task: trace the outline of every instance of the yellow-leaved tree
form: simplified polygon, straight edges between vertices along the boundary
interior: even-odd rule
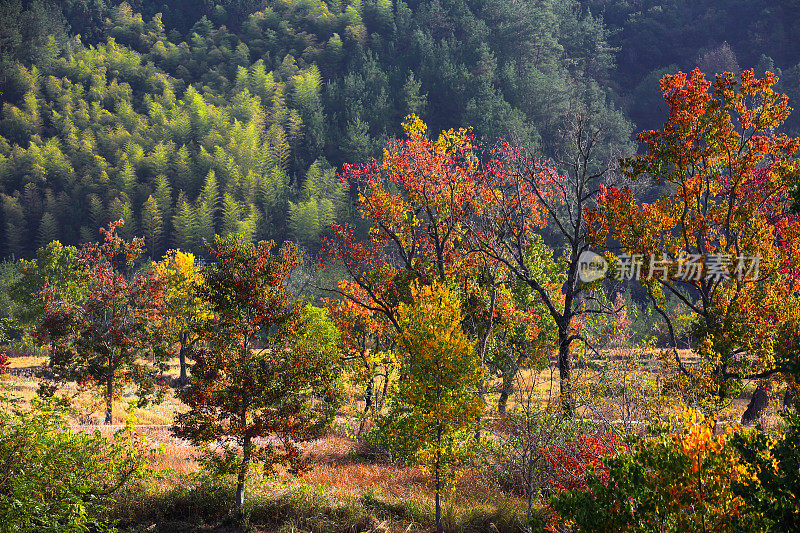
[[[411,285],[411,303],[401,303],[398,308],[397,319],[402,333],[397,341],[400,361],[400,380],[394,395],[392,409],[382,425],[390,441],[398,443],[397,452],[406,454],[405,458],[421,465],[431,474],[436,488],[435,496],[437,531],[442,532],[440,493],[444,483],[453,473],[464,441],[469,440],[469,433],[465,430],[483,415],[484,405],[479,393],[484,376],[484,368],[472,342],[462,329],[462,309],[458,292],[444,283],[436,281],[429,285],[422,285],[416,282]]]
[[[186,358],[191,348],[198,338],[194,331],[194,325],[210,317],[211,312],[207,305],[196,294],[195,288],[203,282],[199,267],[193,254],[176,250],[170,250],[165,255],[162,261],[156,264],[155,268],[158,273],[165,276],[167,281],[166,286],[167,322],[169,327],[179,344],[180,378],[180,384],[184,385],[187,381],[187,367]]]

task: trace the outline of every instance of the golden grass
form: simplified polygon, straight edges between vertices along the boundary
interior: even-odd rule
[[[8,357],[9,367],[12,369],[34,369],[46,364],[47,360],[46,356],[29,355],[25,356],[16,356],[12,355]]]
[[[313,467],[296,478],[284,474],[258,490],[275,498],[300,486],[318,487],[326,496],[326,505],[335,506],[347,501],[369,515],[376,512],[370,531],[421,531],[426,529],[411,518],[397,518],[399,511],[390,516],[381,513],[364,503],[377,494],[385,509],[417,506],[418,511],[410,512],[428,516],[433,496],[433,488],[429,478],[420,469],[371,461],[359,455],[356,442],[344,436],[331,435],[302,445]],[[138,427],[134,430],[146,437],[148,445],[156,451],[150,466],[151,470],[168,474],[159,490],[168,491],[186,479],[179,476],[197,473],[199,465],[195,458],[196,451],[190,444],[173,437],[167,427]],[[445,500],[458,516],[500,501],[509,502],[514,509],[524,504],[520,498],[504,492],[491,472],[485,468],[473,468],[465,472],[459,479],[453,490],[445,494]],[[162,403],[127,412],[128,402],[134,398],[131,390],[126,391],[114,404],[114,424],[122,424],[130,417],[138,426],[171,425],[175,413],[187,409],[169,388]],[[559,386],[558,369],[551,366],[540,370],[525,370],[520,373],[516,386],[523,391],[530,391],[541,406],[550,400],[557,401]],[[74,396],[75,415],[70,418],[73,424],[89,424],[92,430],[104,420],[105,406],[101,397],[92,390],[78,391],[73,383],[64,388],[64,392]],[[37,379],[31,377],[4,375],[0,379],[11,386],[13,393],[25,403],[32,399],[38,387]],[[722,417],[737,422],[745,408],[755,385],[751,384],[742,396],[733,400]],[[349,390],[353,400],[342,411],[336,420],[357,421],[363,407],[360,398],[361,390]],[[30,369],[47,362],[44,357],[33,355],[11,357],[11,369]],[[600,379],[601,373],[588,367],[576,369],[577,378],[590,383]],[[603,398],[598,410],[611,419],[618,405],[615,398]],[[491,417],[495,414],[499,381],[492,382],[494,392],[486,396]],[[179,368],[176,361],[171,361],[169,374],[177,377]],[[96,428],[108,436],[117,429],[100,426]],[[579,416],[595,416],[597,411],[579,410]],[[695,355],[686,350],[679,356],[688,361]],[[621,357],[628,355],[624,349],[606,355]],[[509,400],[509,409],[515,408],[517,400],[513,395]],[[774,417],[778,406],[772,405],[767,417]],[[291,520],[280,525],[286,531],[286,523],[293,527]],[[311,529],[298,526],[298,531]],[[256,531],[273,531],[261,528]]]

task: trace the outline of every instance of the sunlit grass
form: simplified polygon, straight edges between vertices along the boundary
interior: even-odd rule
[[[250,519],[265,531],[429,531],[433,518],[433,489],[430,479],[419,468],[386,463],[377,458],[363,455],[360,446],[352,437],[363,410],[363,389],[351,383],[345,392],[349,400],[336,418],[335,429],[328,436],[302,445],[312,468],[295,477],[283,471],[269,478],[254,477],[248,503]],[[174,389],[166,387],[163,401],[137,409],[130,408],[135,398],[133,388],[126,389],[114,403],[114,425],[134,422],[136,432],[146,437],[148,446],[155,451],[149,470],[158,477],[144,485],[132,488],[120,498],[119,517],[136,522],[136,530],[187,531],[223,523],[232,495],[230,483],[215,487],[198,481],[200,466],[191,445],[172,436],[169,428],[176,413],[186,409],[177,397]],[[472,468],[465,472],[454,487],[444,493],[444,522],[448,531],[518,531],[526,516],[526,506],[521,496],[506,492],[488,468]],[[519,409],[519,400],[529,396],[540,409],[558,400],[559,382],[558,369],[552,365],[537,369],[523,369],[517,377],[515,393],[508,399],[508,410]],[[73,415],[69,418],[74,430],[97,430],[110,436],[118,427],[103,427],[105,404],[98,392],[92,389],[79,390],[70,382],[59,393],[72,397]],[[46,358],[38,355],[22,355],[10,358],[12,370],[26,370],[0,377],[24,406],[34,397],[40,383],[30,370],[46,363]],[[581,407],[577,416],[615,418],[619,409],[619,397],[600,394],[591,409]],[[597,363],[576,366],[574,377],[578,385],[596,385],[608,377]],[[749,383],[739,398],[733,399],[721,418],[737,422],[756,384]],[[488,409],[487,424],[497,417],[497,401],[501,381],[492,380],[485,398]],[[647,378],[658,377],[657,365],[647,362],[638,370]],[[602,354],[612,360],[624,359],[629,351],[619,350]],[[764,418],[775,421],[779,406],[771,405]],[[177,377],[179,368],[176,360],[170,362],[169,376]],[[695,354],[685,351],[680,353],[682,360],[691,362]],[[147,523],[159,525],[152,530]]]

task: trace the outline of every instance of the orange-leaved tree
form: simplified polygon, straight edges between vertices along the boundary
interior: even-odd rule
[[[761,79],[751,72],[718,75],[711,82],[697,69],[690,74],[665,75],[659,84],[670,114],[662,130],[641,132],[637,139],[646,146],[646,153],[623,161],[623,170],[630,178],[654,180],[665,192],[652,203],[639,202],[628,188],[603,190],[598,200],[599,208],[590,215],[595,243],[605,244],[609,229],[622,251],[618,266],[621,277],[637,277],[648,287],[652,303],[674,332],[664,305],[666,295],[679,299],[691,311],[693,347],[703,360],[696,370],[686,367],[678,356],[676,335],[672,340],[676,364],[710,411],[718,408],[744,378],[759,378],[783,371],[796,357],[796,340],[800,321],[798,292],[800,218],[791,212],[790,192],[797,183],[800,140],[776,132],[790,113],[786,97],[773,91],[777,78],[769,72]]]
[[[674,428],[668,425],[652,428],[651,434],[635,443],[627,453],[606,455],[599,468],[590,473],[579,488],[562,492],[552,499],[554,509],[580,531],[659,532],[710,531],[764,531],[764,519],[752,510],[740,493],[750,487],[757,490],[756,470],[745,462],[739,452],[730,442],[728,434],[714,435],[713,422],[696,411],[686,410],[680,414],[680,425]]]
[[[444,131],[436,139],[428,138],[426,125],[417,117],[411,114],[403,124],[407,138],[396,142],[384,151],[383,159],[356,166],[345,166],[343,176],[358,192],[357,209],[371,224],[366,240],[358,240],[352,227],[334,225],[335,238],[327,242],[328,250],[346,271],[350,279],[336,290],[339,294],[388,323],[397,335],[403,332],[397,317],[398,303],[410,301],[410,285],[415,280],[425,284],[435,281],[455,283],[464,298],[464,328],[475,341],[480,360],[487,362],[489,341],[500,311],[500,287],[509,282],[508,272],[498,261],[469,246],[465,239],[471,219],[484,208],[478,185],[487,169],[500,166],[492,161],[481,161],[482,153],[466,129]],[[512,370],[511,366],[493,365],[498,371]]]
[[[234,512],[241,512],[245,494],[245,483],[252,462],[262,462],[268,471],[275,464],[284,463],[292,473],[304,467],[301,454],[295,442],[317,437],[330,422],[338,406],[337,374],[334,370],[338,353],[338,335],[329,320],[311,308],[298,305],[286,287],[287,280],[299,261],[298,249],[290,243],[273,253],[274,242],[247,243],[238,233],[224,238],[217,237],[212,254],[214,262],[202,269],[202,282],[195,287],[196,294],[212,312],[195,327],[201,341],[193,348],[195,362],[191,369],[187,387],[178,393],[190,409],[176,416],[174,433],[198,445],[217,444],[214,448],[206,450],[208,463],[223,472],[238,476]]]
[[[392,145],[385,151],[381,163],[374,160],[358,166],[345,165],[342,175],[358,193],[356,208],[371,224],[367,240],[358,242],[352,226],[333,224],[335,238],[327,241],[327,248],[338,263],[344,267],[359,294],[340,288],[337,292],[362,306],[383,314],[394,327],[398,327],[396,312],[398,300],[408,299],[409,285],[415,278],[425,283],[455,279],[459,284],[475,273],[478,256],[465,250],[460,241],[466,217],[472,211],[475,200],[475,181],[479,171],[477,159],[466,130],[445,131],[434,141],[427,137],[425,124],[412,114],[403,125],[408,138]]]

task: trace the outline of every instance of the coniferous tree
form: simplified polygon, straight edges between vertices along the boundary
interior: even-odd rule
[[[157,202],[151,194],[142,206],[141,221],[141,227],[145,240],[145,244],[150,258],[156,258],[162,248],[163,222]]]
[[[174,227],[173,242],[176,248],[187,251],[194,251],[196,242],[196,227],[193,210],[191,206],[186,199],[185,195],[181,192],[178,198],[175,209],[175,214],[173,217],[173,229]]]
[[[48,211],[43,215],[38,229],[37,238],[37,243],[40,248],[53,241],[58,240],[59,232],[58,223],[55,217]]]

